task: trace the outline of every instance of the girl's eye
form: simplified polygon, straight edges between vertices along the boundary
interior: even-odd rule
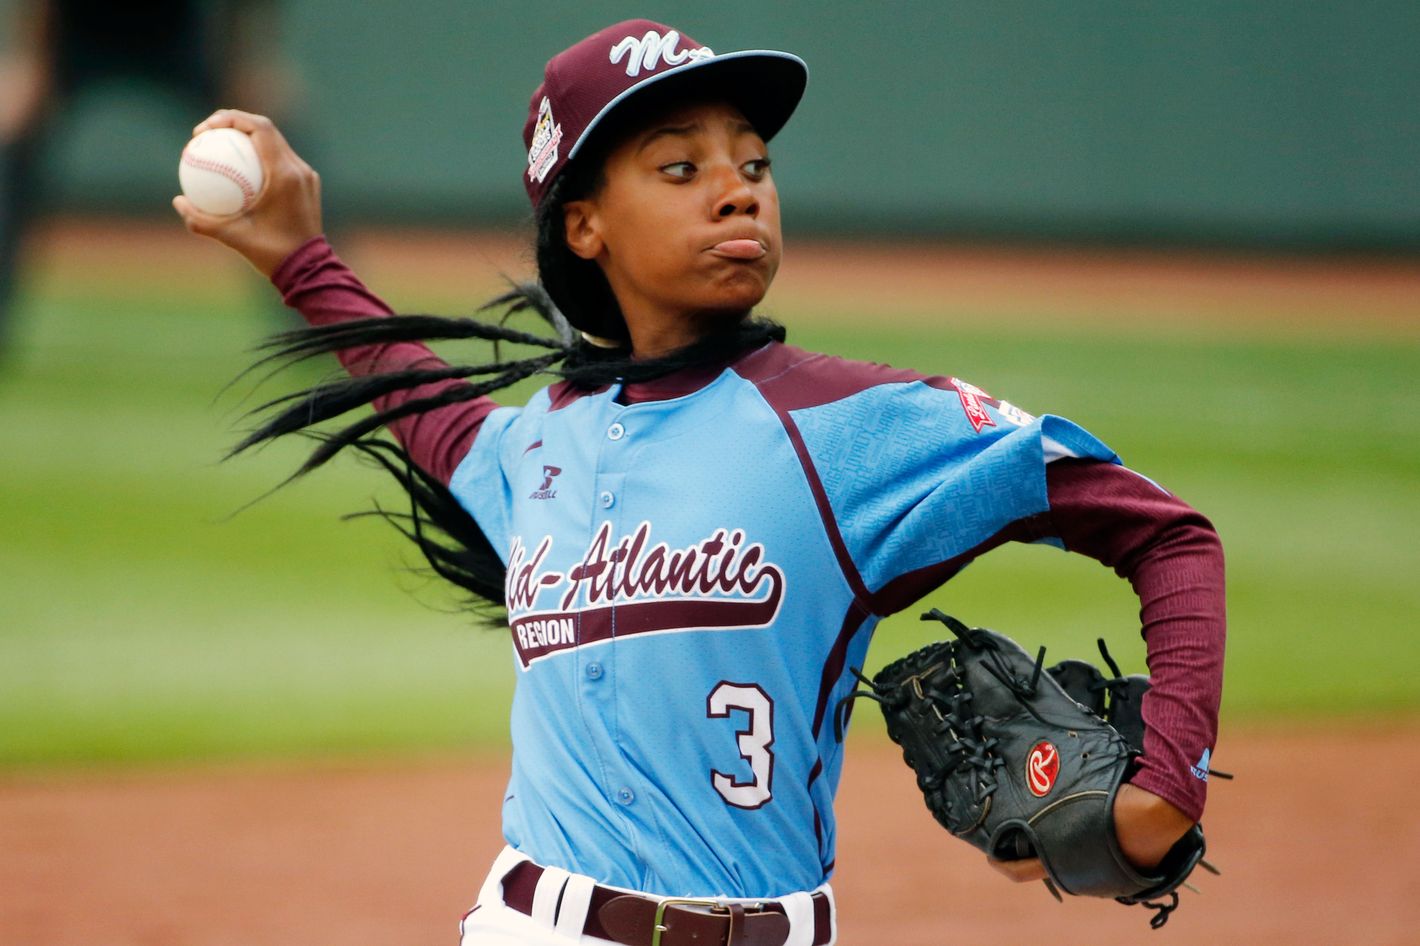
[[[693,163],[686,161],[676,162],[661,166],[660,170],[672,177],[684,179],[689,179],[694,173],[696,169]]]
[[[768,157],[751,160],[743,165],[744,172],[753,180],[757,181],[763,178],[768,172],[772,163]]]

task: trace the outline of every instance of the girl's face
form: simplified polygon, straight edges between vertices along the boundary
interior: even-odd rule
[[[575,254],[600,264],[620,305],[639,355],[694,341],[717,322],[742,317],[763,299],[779,265],[782,253],[778,199],[764,142],[735,107],[719,101],[682,106],[664,113],[617,145],[605,160],[603,186],[589,198],[568,202],[565,211],[566,243]]]

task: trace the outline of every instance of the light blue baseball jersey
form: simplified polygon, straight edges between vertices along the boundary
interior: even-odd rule
[[[835,845],[834,796],[843,763],[832,710],[855,683],[847,668],[860,665],[879,617],[905,607],[1004,538],[1049,542],[1045,465],[1064,456],[1119,462],[1109,449],[1081,428],[1055,416],[1034,417],[957,379],[936,378],[814,354],[776,343],[747,354],[689,394],[628,404],[621,387],[583,395],[560,384],[536,394],[524,409],[500,408],[488,417],[449,484],[506,561],[508,613],[518,677],[511,718],[514,755],[503,815],[506,841],[542,864],[560,866],[609,883],[663,895],[773,896],[815,888],[832,873]]]

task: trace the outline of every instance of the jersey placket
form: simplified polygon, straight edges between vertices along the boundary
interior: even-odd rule
[[[612,634],[607,642],[575,650],[584,717],[589,730],[596,734],[595,749],[601,763],[605,796],[626,826],[630,845],[639,852],[643,849],[641,836],[651,819],[637,809],[645,804],[631,769],[626,763],[619,744],[617,689],[617,660],[619,648],[615,630],[616,610],[614,604],[611,610]],[[592,511],[590,532],[594,534],[605,524],[609,526],[613,537],[623,534],[625,505],[623,492],[628,469],[637,444],[635,422],[627,408],[614,404],[614,388],[606,400],[610,409],[603,415],[605,427],[590,485]]]

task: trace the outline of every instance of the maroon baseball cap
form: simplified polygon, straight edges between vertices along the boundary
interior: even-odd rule
[[[610,114],[631,104],[645,104],[653,91],[660,101],[690,94],[713,94],[733,103],[766,141],[782,128],[802,97],[807,81],[807,67],[801,59],[787,52],[750,50],[719,54],[670,27],[645,19],[633,19],[607,27],[557,54],[546,65],[543,82],[532,95],[523,137],[529,155],[523,181],[535,209],[558,176]]]

